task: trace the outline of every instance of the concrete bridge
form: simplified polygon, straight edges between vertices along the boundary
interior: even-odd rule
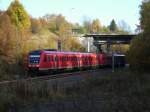
[[[101,51],[101,45],[102,45],[106,44],[107,46],[108,51],[110,49],[110,45],[115,44],[130,44],[131,40],[137,35],[133,34],[86,34],[82,37],[93,38],[94,40],[93,44],[97,47],[98,51]]]

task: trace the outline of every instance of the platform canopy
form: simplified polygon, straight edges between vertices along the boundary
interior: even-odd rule
[[[97,48],[97,52],[101,52],[102,50],[101,45],[104,45],[104,43],[107,47],[107,52],[110,52],[111,45],[116,44],[130,44],[131,40],[135,37],[137,36],[134,34],[86,34],[82,37],[92,38],[94,39],[93,43]],[[88,47],[89,49],[89,46]]]
[[[137,35],[135,34],[85,34],[84,37],[93,37],[94,41],[94,44],[102,44],[106,43],[115,44],[119,43],[122,44],[130,44],[131,40]]]

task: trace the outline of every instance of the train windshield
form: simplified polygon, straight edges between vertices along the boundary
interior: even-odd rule
[[[39,64],[40,60],[40,58],[41,52],[39,51],[33,51],[29,53],[29,63],[32,64]]]

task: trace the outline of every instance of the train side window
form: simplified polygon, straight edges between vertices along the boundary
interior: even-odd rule
[[[70,57],[68,57],[68,61],[70,61]]]
[[[80,59],[81,58],[77,57],[77,61],[80,61]]]
[[[75,61],[77,61],[77,57],[75,57]]]
[[[73,59],[75,61],[76,61],[74,56]]]
[[[66,57],[64,55],[63,60],[66,61]]]
[[[65,56],[65,61],[67,61],[67,56]]]
[[[65,61],[67,61],[67,57],[65,55]]]
[[[64,61],[66,61],[66,57],[64,55]]]
[[[69,61],[69,57],[67,55],[66,59],[67,57],[67,61]]]
[[[58,61],[58,57],[56,55],[55,60],[56,61]]]
[[[66,61],[66,57],[64,57],[64,61]]]
[[[51,57],[51,61],[54,61],[54,59],[52,55]]]
[[[92,57],[90,57],[90,61],[92,61]]]
[[[74,57],[74,61],[76,61],[76,57]]]
[[[61,58],[62,63],[64,60],[63,55]]]
[[[86,57],[86,61],[88,61],[88,57]]]
[[[51,60],[50,56],[48,56],[48,62],[52,61]]]
[[[71,55],[71,61],[73,61],[73,57]]]
[[[62,63],[63,60],[63,57],[61,55],[60,59]]]
[[[47,56],[45,54],[44,58],[44,62],[48,61],[47,60]]]
[[[68,57],[68,61],[70,61],[70,57]]]

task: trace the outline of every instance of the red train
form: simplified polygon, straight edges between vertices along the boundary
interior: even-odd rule
[[[63,52],[57,51],[41,50],[37,50],[29,53],[28,60],[28,70],[31,71],[49,71],[49,72],[61,70],[68,69],[81,69],[94,68],[102,66],[110,66],[112,62],[112,57],[107,55],[104,53],[94,54],[96,53],[89,53],[71,52]]]

